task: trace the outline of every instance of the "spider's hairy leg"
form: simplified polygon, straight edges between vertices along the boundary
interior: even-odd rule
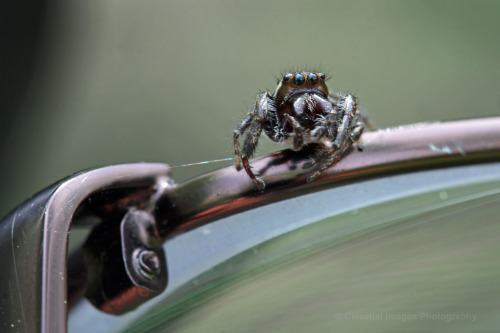
[[[307,182],[310,182],[318,178],[320,174],[330,167],[339,162],[348,152],[354,143],[358,141],[363,131],[363,123],[357,113],[357,102],[354,96],[350,94],[346,94],[340,98],[337,107],[337,117],[341,118],[335,121],[339,125],[335,125],[332,121],[331,126],[336,126],[336,136],[332,146],[332,150],[321,157],[321,161],[317,162],[312,174],[307,177]]]
[[[236,166],[239,171],[242,165],[246,172],[251,179],[261,190],[265,188],[265,183],[254,174],[248,161],[252,156],[257,146],[258,141],[263,129],[266,125],[268,120],[268,113],[271,111],[275,111],[275,108],[271,93],[266,91],[261,93],[258,95],[254,106],[251,112],[234,132],[234,140],[236,160]],[[242,150],[240,152],[239,137],[244,134],[248,129],[248,133],[245,138]]]
[[[239,138],[248,128],[251,124],[254,118],[254,116],[253,112],[250,112],[247,116],[240,124],[234,132],[234,140],[235,158],[236,166],[237,170],[241,170],[242,167],[241,162],[241,156],[240,151]]]
[[[316,102],[321,105],[323,110],[323,114],[318,116],[315,122],[315,126],[311,133],[311,139],[317,142],[325,136],[332,140],[336,133],[335,134],[333,130],[335,127],[337,117],[336,104],[333,104],[331,98],[329,99],[327,103],[321,98],[315,96]]]
[[[357,101],[353,95],[348,93],[343,95],[339,101],[337,109],[337,114],[339,118],[337,129],[337,134],[334,141],[334,146],[340,147],[345,140],[351,131],[352,121],[356,114],[357,110]]]
[[[297,151],[298,150],[302,149],[304,145],[303,134],[304,129],[303,128],[297,120],[292,116],[288,114],[284,114],[284,116],[287,120],[292,126],[294,130],[294,144],[293,149]]]
[[[256,121],[253,125],[248,134],[246,138],[243,146],[242,163],[244,168],[248,175],[251,179],[259,188],[261,190],[265,189],[265,184],[262,179],[261,179],[254,174],[248,161],[249,158],[251,158],[256,148],[258,140],[261,134],[262,130],[262,124]]]
[[[328,137],[332,142],[337,134],[336,130],[339,116],[338,105],[338,100],[331,98],[335,95],[330,94],[328,100],[331,102],[328,104],[323,104],[324,112],[323,110],[323,115],[319,120],[317,125],[312,134],[314,140],[315,137],[318,141],[322,136]]]
[[[318,164],[314,171],[305,179],[308,183],[313,181],[319,177],[324,171],[340,161],[350,149],[352,145],[350,142],[349,144],[345,145],[338,150],[329,152],[324,158],[322,163]]]
[[[327,146],[325,146],[325,147],[315,154],[313,158],[307,162],[303,164],[302,169],[307,169],[311,168],[317,164],[318,164],[322,162],[337,150],[337,147]],[[331,145],[331,142],[328,143]]]
[[[309,161],[303,165],[302,169],[308,169],[321,162],[339,148],[333,141],[336,134],[337,113],[336,104],[331,103],[331,98],[329,104],[323,103],[323,115],[318,116],[315,122],[315,126],[311,133],[311,139],[315,142],[321,142],[324,148]]]
[[[327,134],[327,127],[325,122],[325,118],[324,118],[320,120],[322,121],[318,121],[315,126],[313,130],[311,132],[311,139],[315,142],[317,142]]]
[[[321,106],[322,114],[316,116],[313,128],[310,133],[310,138],[312,142],[320,143],[323,147],[313,158],[302,166],[303,169],[308,169],[321,162],[327,157],[332,154],[332,152],[339,148],[335,145],[333,141],[337,133],[336,128],[337,120],[337,100],[335,100],[335,105],[330,95],[327,100],[317,96],[313,96],[317,104]]]
[[[352,122],[353,123],[349,135],[350,138],[353,143],[357,143],[357,150],[362,151],[364,147],[363,143],[361,139],[361,136],[364,130],[365,122],[361,120],[360,113],[357,113],[354,118]]]

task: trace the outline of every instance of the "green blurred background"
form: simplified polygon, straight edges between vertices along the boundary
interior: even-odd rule
[[[16,205],[50,183],[74,172],[91,167],[137,161],[164,162],[174,165],[230,157],[232,131],[248,110],[257,92],[264,89],[274,90],[276,77],[290,68],[320,69],[330,75],[329,89],[354,92],[368,115],[379,128],[409,123],[500,115],[499,85],[500,81],[500,1],[181,1],[52,1],[5,5],[0,17],[2,32],[0,143],[1,156],[0,173],[0,215],[4,215]],[[223,165],[213,164],[206,167],[174,168],[173,177],[179,181]],[[264,139],[259,154],[283,148]]]

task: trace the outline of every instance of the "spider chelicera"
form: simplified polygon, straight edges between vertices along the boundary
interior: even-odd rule
[[[297,72],[285,74],[278,82],[278,86],[274,95],[267,90],[258,95],[254,106],[247,116],[241,123],[234,132],[234,140],[236,167],[239,171],[243,167],[251,179],[261,190],[265,188],[265,184],[263,180],[255,175],[250,166],[248,159],[252,157],[262,131],[272,140],[276,142],[291,142],[294,150],[300,150],[309,143],[317,143],[321,148],[318,154],[302,167],[306,169],[311,169],[306,182],[314,181],[324,171],[342,159],[351,148],[354,143],[359,142],[365,125],[369,126],[365,117],[357,111],[357,99],[349,93],[341,94],[329,93],[323,73],[311,72]],[[242,149],[240,149],[239,137],[247,132]],[[361,143],[357,147],[361,149]]]

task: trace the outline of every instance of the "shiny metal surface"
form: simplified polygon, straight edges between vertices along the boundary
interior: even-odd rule
[[[45,224],[43,237],[44,241],[43,254],[42,289],[41,307],[42,311],[41,321],[42,332],[62,332],[66,329],[67,313],[67,293],[65,284],[60,283],[66,278],[67,241],[69,229],[75,213],[82,201],[94,192],[120,188],[133,188],[135,193],[139,192],[138,188],[143,188],[151,194],[143,198],[142,205],[147,206],[149,201],[159,189],[168,185],[168,167],[161,164],[118,165],[92,171],[73,178],[59,186],[48,202],[44,220]]]
[[[166,236],[186,228],[194,227],[218,218],[256,206],[324,188],[334,186],[338,183],[389,174],[408,172],[413,170],[439,168],[455,165],[463,165],[485,161],[500,161],[500,117],[470,120],[417,124],[375,131],[363,134],[364,148],[362,152],[354,150],[343,160],[323,174],[317,181],[310,183],[305,182],[306,172],[301,167],[307,160],[307,152],[297,152],[285,150],[252,161],[252,165],[266,183],[266,189],[260,193],[245,172],[237,172],[233,166],[227,167],[174,186],[170,193],[159,201],[157,213],[161,231]]]
[[[340,331],[351,332],[353,327],[364,327],[356,332],[373,331],[386,332],[407,331],[409,327],[417,331],[440,331],[443,327],[452,331],[495,331],[500,323],[500,319],[495,311],[500,306],[499,263],[496,253],[500,250],[498,216],[500,212],[500,163],[481,164],[420,171],[359,181],[295,197],[230,216],[187,232],[166,242],[171,278],[171,288],[129,318],[121,318],[121,326],[101,332],[143,332],[145,326],[152,332],[270,332],[321,332]],[[333,314],[366,313],[468,313],[476,315],[476,322],[435,322],[420,320],[401,322],[386,320],[339,320]]]
[[[64,332],[66,328],[67,304],[66,277],[68,236],[71,223],[86,223],[88,216],[95,216],[94,223],[105,222],[111,216],[118,216],[132,206],[154,213],[162,237],[166,240],[182,232],[235,213],[261,205],[332,187],[344,183],[391,174],[500,160],[500,117],[442,123],[419,124],[372,132],[363,134],[365,148],[363,152],[354,151],[315,182],[307,184],[302,166],[307,160],[308,152],[281,151],[252,161],[253,168],[266,182],[266,191],[260,192],[244,172],[237,172],[233,165],[177,185],[171,184],[168,165],[143,163],[113,166],[81,173],[60,182],[21,206],[0,223],[0,252],[3,262],[9,269],[0,274],[0,321],[4,328],[15,328],[19,331],[39,332]],[[166,252],[167,262],[172,254]]]
[[[199,303],[209,285],[222,289],[231,289],[233,285],[228,275],[242,273],[250,278],[245,285],[259,279],[259,274],[254,276],[252,268],[256,260],[267,263],[277,258],[265,250],[293,234],[306,235],[305,231],[327,219],[328,228],[315,237],[290,237],[295,240],[291,249],[294,257],[299,258],[309,253],[313,244],[325,242],[325,238],[341,243],[364,230],[368,232],[382,228],[392,221],[405,221],[404,217],[447,208],[457,212],[455,207],[468,198],[487,198],[500,192],[500,162],[426,170],[361,180],[297,196],[219,219],[203,226],[182,232],[164,243],[169,269],[169,283],[166,291],[137,309],[119,317],[106,314],[95,309],[90,303],[83,300],[71,308],[69,315],[70,332],[87,332],[89,323],[93,323],[93,333],[124,332],[143,332],[146,327],[154,332],[187,331],[219,331],[230,322],[240,322],[241,330],[254,331],[243,324],[250,318],[254,318],[254,323],[265,322],[276,309],[271,309],[261,318],[254,315],[274,302],[245,304],[248,298],[242,295],[221,304],[223,308],[240,309],[242,305],[249,310],[241,312],[226,320],[211,314],[221,303],[208,301],[203,305]],[[256,286],[251,295],[266,293],[273,295],[275,289],[280,289],[286,281],[306,279],[311,272],[299,265],[292,270],[298,274],[285,280],[278,280],[274,286]],[[349,268],[336,273],[354,276],[349,280],[360,281],[354,277],[363,265],[357,268],[358,262],[350,259],[357,249],[352,249],[337,259],[353,263]],[[191,321],[191,313],[200,310],[216,323],[203,328],[197,320]],[[367,295],[344,293],[348,299],[366,299]],[[288,295],[280,300],[285,303],[296,295],[297,290],[289,290]],[[313,286],[299,284],[301,294],[308,294]],[[427,251],[429,262],[434,262],[436,251]],[[178,319],[187,323],[180,329],[176,324]],[[278,260],[276,267],[290,267]],[[192,302],[180,302],[179,298],[191,298]],[[169,327],[162,330],[157,327],[161,323]],[[375,215],[362,213],[366,210],[375,211]],[[461,192],[460,196],[453,196],[454,191]],[[274,255],[281,258],[282,250]],[[495,233],[486,238],[495,239]],[[418,244],[427,244],[423,238]],[[315,302],[311,297],[306,303]],[[468,237],[464,235],[464,241],[468,241]],[[235,331],[234,327],[225,331]],[[333,302],[338,305],[340,299]],[[421,268],[421,263],[414,266]],[[273,271],[274,265],[268,266]],[[487,274],[484,269],[480,274]],[[282,321],[282,316],[275,319]],[[190,330],[193,326],[199,328]]]
[[[77,290],[85,290],[85,296],[94,306],[102,311],[116,315],[131,311],[151,299],[162,293],[167,286],[168,272],[166,257],[162,247],[163,242],[156,229],[156,222],[151,213],[132,206],[121,219],[111,219],[95,226],[83,246],[83,259],[84,265],[79,265],[67,274],[71,277],[77,272],[76,276],[85,276],[77,286]],[[70,260],[74,263],[82,260],[71,256]],[[72,289],[76,286],[73,282]]]
[[[40,332],[41,318],[41,275],[43,270],[42,257],[44,217],[45,207],[53,192],[59,184],[54,184],[36,195],[20,206],[0,222],[0,260],[2,267],[0,274],[0,332]]]
[[[112,166],[80,173],[65,180],[45,190],[15,210],[0,223],[1,236],[0,251],[5,269],[0,274],[0,323],[2,330],[13,329],[18,332],[65,332],[67,323],[67,247],[71,223],[82,218],[87,214],[112,214],[119,210],[126,210],[131,204],[147,209],[151,200],[155,201],[155,194],[169,186],[168,177],[168,165],[139,163],[133,164]],[[90,195],[102,195],[103,201],[108,203],[99,208],[100,212],[91,210],[92,204]],[[80,211],[82,207],[86,208],[84,212]]]

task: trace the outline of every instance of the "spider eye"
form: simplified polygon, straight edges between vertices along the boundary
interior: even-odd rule
[[[324,73],[320,73],[319,75],[321,79],[321,80],[325,80],[325,74]]]
[[[305,84],[305,78],[303,74],[298,73],[293,76],[293,83],[298,86],[301,86]]]
[[[292,74],[286,74],[285,76],[284,74],[282,81],[285,83],[289,82],[292,76]]]
[[[315,73],[309,73],[307,77],[307,82],[308,80],[309,84],[314,85],[318,83],[319,79],[317,74]]]

